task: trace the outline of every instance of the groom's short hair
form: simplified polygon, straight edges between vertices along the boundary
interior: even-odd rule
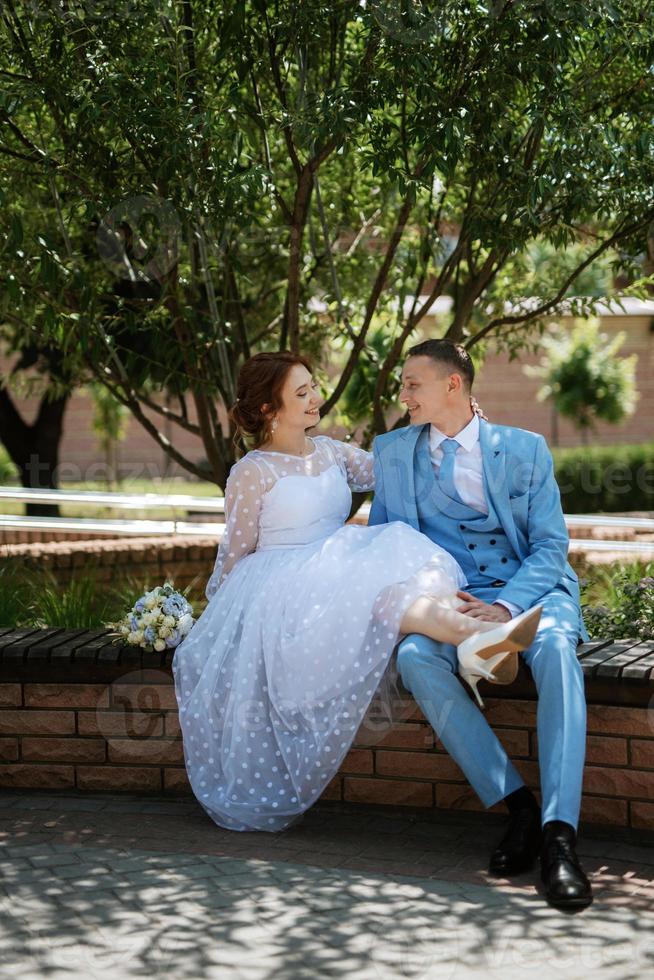
[[[445,339],[429,339],[410,348],[407,353],[407,357],[426,356],[450,369],[452,373],[460,373],[467,390],[471,390],[475,374],[473,361],[463,346]]]

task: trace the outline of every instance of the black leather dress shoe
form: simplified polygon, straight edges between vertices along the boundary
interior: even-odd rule
[[[492,854],[489,865],[489,873],[494,876],[505,877],[521,873],[530,869],[533,865],[538,855],[541,843],[541,817],[540,810],[534,807],[524,807],[511,815],[509,825],[506,833]]]
[[[549,903],[555,907],[572,909],[585,907],[593,901],[591,886],[581,866],[575,851],[576,833],[570,825],[559,821],[554,821],[543,828],[543,838],[540,858],[541,864],[541,877],[545,887],[545,894]]]

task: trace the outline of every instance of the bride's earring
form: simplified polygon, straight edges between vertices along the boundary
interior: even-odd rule
[[[277,419],[275,418],[274,417],[271,426],[271,430],[273,433],[276,429],[278,425]]]

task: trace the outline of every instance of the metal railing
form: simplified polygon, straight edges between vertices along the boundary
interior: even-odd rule
[[[198,497],[189,495],[148,493],[140,494],[125,494],[110,492],[51,490],[30,489],[2,486],[0,490],[0,500],[14,500],[24,503],[75,503],[80,505],[107,506],[118,509],[154,509],[164,508],[183,511],[185,518],[190,510],[224,514],[224,497]],[[125,535],[177,534],[221,537],[224,529],[224,524],[193,522],[174,516],[169,520],[127,520],[96,518],[35,517],[30,516],[0,515],[0,527],[29,531],[42,531],[47,530],[72,533],[95,533]]]
[[[166,508],[183,511],[186,517],[189,511],[200,511],[224,515],[224,497],[199,497],[190,495],[146,493],[140,494],[126,494],[109,492],[24,489],[16,487],[0,486],[0,499],[37,503],[76,503],[82,505],[108,506],[119,509],[145,509]],[[31,517],[0,515],[0,527],[29,531],[53,530],[74,533],[86,532],[123,535],[179,534],[186,535],[200,535],[221,538],[225,524],[194,522],[174,516],[169,520],[128,520],[89,518]],[[571,528],[603,527],[654,533],[654,519],[619,517],[599,515],[565,515],[566,525]],[[654,542],[571,538],[570,549],[575,551],[586,550],[643,553],[654,552]],[[358,515],[367,519],[371,504],[365,503],[359,508]]]

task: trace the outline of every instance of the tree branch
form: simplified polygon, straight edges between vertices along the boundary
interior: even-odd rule
[[[565,280],[553,298],[530,311],[521,315],[507,315],[494,318],[483,328],[467,340],[465,348],[469,350],[493,330],[500,326],[509,325],[524,325],[552,311],[563,299],[567,290],[577,277],[602,254],[621,240],[646,227],[654,218],[654,209],[651,209],[642,220],[634,223],[616,232],[597,247]]]
[[[264,151],[267,168],[274,179],[274,173],[265,119],[256,79],[253,70],[250,74],[258,115],[257,121],[262,133],[264,146]],[[289,223],[292,216],[289,208],[285,200],[275,185],[275,198],[279,205],[285,220]]]
[[[135,418],[164,451],[164,452],[190,473],[204,480],[208,477],[206,471],[197,466],[177,451],[168,439],[143,412],[139,401],[133,394],[129,395],[108,380],[106,375],[102,376],[96,375],[101,382],[121,404],[128,408]],[[93,365],[85,355],[89,369],[95,373]]]
[[[168,408],[155,402],[142,393],[139,396],[140,401],[147,407],[194,435],[201,436],[201,432],[199,426],[189,421],[187,415],[180,415],[172,411]]]
[[[269,60],[273,79],[278,96],[285,118],[282,128],[289,156],[297,176],[301,175],[303,167],[300,161],[293,141],[292,128],[288,120],[289,115],[288,104],[285,85],[280,73],[278,60],[276,54],[276,43],[271,31],[270,23],[267,11],[264,8],[264,15],[268,45]]]
[[[358,360],[359,355],[365,344],[366,336],[380,297],[386,284],[387,278],[413,206],[413,195],[410,191],[405,197],[401,208],[383,260],[377,274],[367,305],[362,325],[355,339],[346,365],[331,395],[321,408],[321,417],[327,414],[336,403],[345,389],[352,375]]]
[[[492,248],[479,272],[470,277],[463,288],[463,296],[461,301],[457,302],[454,318],[446,334],[447,339],[458,342],[462,339],[464,325],[468,322],[475,303],[496,275],[510,253],[509,249]]]

